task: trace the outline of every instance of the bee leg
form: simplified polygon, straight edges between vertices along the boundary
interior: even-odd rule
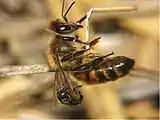
[[[106,58],[114,54],[114,52],[112,52],[104,56],[102,57],[104,57],[103,61],[100,62],[99,66],[106,62],[106,60],[109,60]]]
[[[84,53],[88,51],[89,49],[85,50],[82,50],[74,53],[73,55],[73,59],[75,59],[81,57]]]
[[[102,56],[98,53],[90,53],[85,56],[88,58],[94,59],[99,57],[100,59],[100,57],[105,58],[110,56],[114,54],[114,52],[112,52],[104,56]]]
[[[83,99],[83,95],[82,95],[80,90],[78,89],[82,87],[82,85],[78,85],[73,88],[73,92],[76,92],[79,97],[77,99],[78,103],[81,103]]]
[[[84,42],[80,40],[79,39],[78,35],[75,35],[74,43],[75,42],[82,44],[88,45],[89,43],[88,42]]]
[[[100,57],[102,56],[98,54],[100,53],[90,53],[85,56],[93,58],[92,57],[94,58],[95,57]]]
[[[84,71],[82,72],[90,70],[91,68],[90,64],[84,64],[80,65],[77,65],[70,67],[70,70],[76,72],[81,72]]]
[[[73,60],[81,57],[85,52],[89,50],[90,49],[84,50],[78,51],[72,54],[73,53],[65,55],[61,60],[63,62],[67,61],[68,60]]]
[[[74,87],[73,90],[74,91],[75,91],[80,88],[82,87],[82,85],[78,85]]]
[[[116,53],[113,52],[112,50],[112,52],[104,56],[107,57],[108,57]]]
[[[96,38],[90,42],[89,43],[90,47],[92,47],[96,45],[99,41],[100,38],[101,40],[101,37],[98,37]]]
[[[87,15],[84,15],[81,19],[76,22],[79,26],[87,17]],[[84,26],[80,26],[78,27],[82,27]]]
[[[104,56],[100,56],[97,58],[88,63],[80,65],[76,65],[70,68],[72,71],[83,71],[90,70],[99,66],[105,62],[107,60],[105,58],[109,56],[114,54],[114,52],[113,52],[111,53],[110,53]]]

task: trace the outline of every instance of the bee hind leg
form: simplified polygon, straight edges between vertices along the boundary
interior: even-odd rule
[[[82,85],[78,85],[73,88],[73,92],[76,92],[77,94],[77,98],[76,99],[79,105],[81,103],[83,99],[83,95],[82,95],[80,90],[78,89],[82,87]]]
[[[78,85],[74,87],[73,90],[74,91],[75,91],[80,88],[82,87],[82,85]]]
[[[102,56],[98,53],[90,53],[85,56],[93,58],[92,57],[94,58],[95,57],[100,57]]]
[[[112,52],[105,55],[105,57],[108,57],[115,54],[116,53],[112,51]]]

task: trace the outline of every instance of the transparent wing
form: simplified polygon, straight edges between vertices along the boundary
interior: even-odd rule
[[[73,89],[71,84],[71,80],[72,78],[70,76],[70,72],[65,72],[62,67],[59,59],[59,55],[58,52],[55,52],[55,62],[57,66],[59,69],[59,70],[60,71],[56,72],[54,82],[55,82],[54,91],[53,89],[54,93],[53,94],[55,99],[57,96],[57,94],[63,94],[63,91],[62,93],[60,92],[62,89],[63,88],[67,89],[73,99],[75,96],[74,92],[73,94]]]
[[[52,96],[53,94],[53,99],[54,107],[57,107],[57,101],[58,103],[56,96],[56,90],[58,78],[58,72],[55,72],[55,74],[53,80],[53,91]]]
[[[154,70],[143,68],[136,66],[136,67],[132,69],[131,73],[128,75],[131,77],[140,77],[138,78],[142,77],[140,78],[144,77],[142,78],[147,78],[151,80],[158,81],[159,73],[159,71],[158,70]]]
[[[58,90],[65,87],[65,89],[66,87],[72,96],[73,94],[73,89],[75,85],[73,83],[73,77],[72,79],[71,75],[72,77],[71,72],[63,71],[63,74],[62,71],[58,72],[57,73],[56,88],[56,90]]]
[[[57,95],[57,91],[61,90],[62,88],[66,88],[71,91],[70,92],[72,95],[72,88],[70,83],[67,83],[69,82],[65,80],[69,80],[69,78],[67,74],[69,73],[65,73],[65,78],[62,73],[63,72],[55,72],[54,78],[53,81],[53,99],[54,107],[57,107],[58,102]]]
[[[57,91],[61,90],[63,88],[68,88],[66,89],[70,90],[70,92],[72,92],[72,88],[69,86],[70,84],[68,86],[68,83],[64,77],[63,76],[62,72],[55,72],[53,83],[53,99],[54,107],[57,107],[57,105],[59,102],[57,98]],[[64,76],[68,79],[67,75]]]
[[[156,95],[159,94],[159,89],[158,85],[159,81],[159,71],[147,69],[145,68],[141,68],[136,66],[130,73],[129,75],[124,78],[125,82],[121,84],[117,87],[119,88],[118,90],[120,97],[123,101],[128,101],[139,100],[151,98],[151,97]]]

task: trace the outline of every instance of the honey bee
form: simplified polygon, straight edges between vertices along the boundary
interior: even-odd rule
[[[78,88],[82,86],[74,86],[70,83],[73,79],[86,81],[88,83],[100,83],[118,79],[120,77],[127,75],[132,68],[133,68],[135,61],[131,59],[124,56],[108,57],[114,54],[113,52],[103,56],[95,53],[87,52],[91,49],[97,44],[100,38],[101,37],[98,37],[93,40],[89,42],[84,42],[80,40],[79,41],[78,35],[72,36],[71,34],[84,26],[80,25],[86,18],[87,17],[86,15],[83,17],[78,21],[74,23],[69,22],[66,16],[75,2],[72,3],[69,7],[65,14],[63,16],[64,7],[64,3],[65,1],[63,0],[62,11],[62,17],[64,21],[61,21],[58,19],[50,23],[49,28],[52,31],[56,33],[55,37],[53,37],[49,40],[47,53],[48,55],[48,59],[49,65],[51,68],[55,68],[55,66],[60,70],[55,72],[54,81],[55,92],[56,98],[63,104],[73,107],[81,103],[83,99],[83,96]],[[86,45],[90,47],[88,49]]]

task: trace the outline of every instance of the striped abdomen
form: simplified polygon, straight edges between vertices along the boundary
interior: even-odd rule
[[[78,80],[82,80],[87,83],[91,84],[102,83],[104,82],[117,80],[119,78],[128,74],[129,72],[133,67],[135,62],[134,61],[134,60],[128,58],[123,56],[115,56],[117,57],[109,58],[99,67],[95,69],[90,70],[85,72],[76,72],[75,75]]]

